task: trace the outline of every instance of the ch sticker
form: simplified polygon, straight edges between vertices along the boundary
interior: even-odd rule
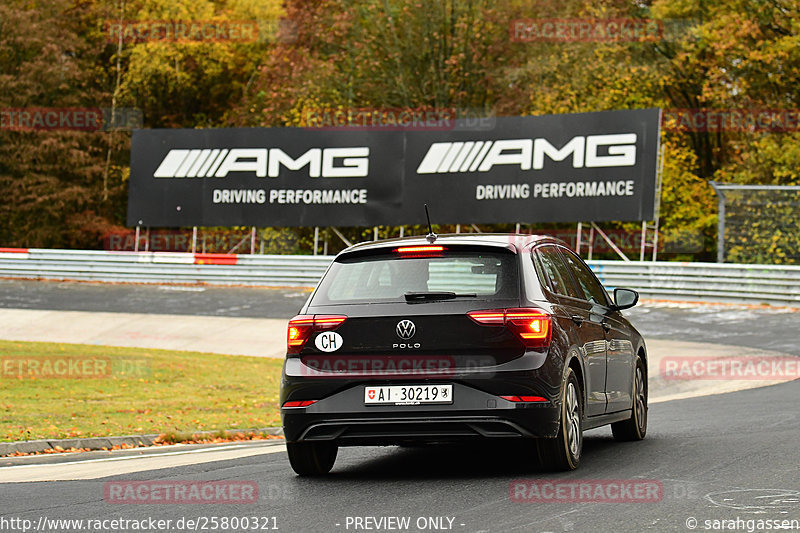
[[[340,334],[336,332],[323,332],[318,335],[315,340],[315,346],[320,350],[324,352],[332,352],[337,350],[342,346],[343,340]]]

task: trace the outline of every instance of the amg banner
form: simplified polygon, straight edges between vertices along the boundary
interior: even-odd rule
[[[428,203],[434,223],[641,221],[653,218],[660,117],[660,109],[650,109],[528,117],[500,117],[476,127],[454,121],[451,128],[407,131],[353,131],[349,128],[268,128],[135,130],[132,137],[128,225],[155,227],[208,226],[358,226],[420,224],[425,222],[423,204]]]

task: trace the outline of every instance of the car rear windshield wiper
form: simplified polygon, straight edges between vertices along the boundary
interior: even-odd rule
[[[408,292],[404,294],[406,301],[410,302],[414,301],[433,300],[446,300],[460,298],[474,298],[478,295],[474,293],[464,294],[458,294],[454,292],[444,291],[431,291],[429,292]]]

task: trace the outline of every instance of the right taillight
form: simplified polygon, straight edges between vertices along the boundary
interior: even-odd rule
[[[521,308],[519,309],[510,309],[506,310],[506,326],[519,335],[528,346],[546,346],[550,344],[551,327],[551,319],[550,315],[538,309]]]
[[[348,317],[341,315],[298,315],[291,319],[288,324],[287,331],[287,354],[299,354],[308,340],[314,332],[334,330],[340,326]]]
[[[500,309],[478,310],[467,313],[470,318],[481,325],[503,325],[517,335],[526,347],[532,348],[549,346],[551,337],[551,316],[542,310],[534,308],[514,308],[510,309]]]

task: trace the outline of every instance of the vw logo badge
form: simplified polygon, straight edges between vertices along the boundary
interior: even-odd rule
[[[397,324],[396,328],[396,332],[399,337],[407,340],[412,338],[415,334],[416,330],[415,325],[412,321],[408,320],[402,320]]]

